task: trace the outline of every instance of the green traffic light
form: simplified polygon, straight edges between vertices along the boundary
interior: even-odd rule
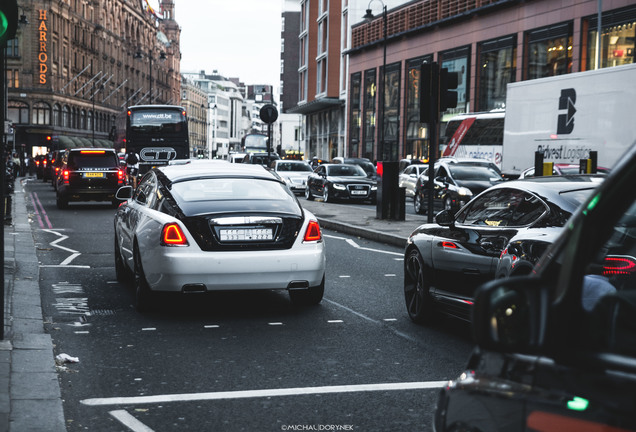
[[[0,40],[4,36],[8,29],[8,19],[4,12],[5,11],[0,10]]]

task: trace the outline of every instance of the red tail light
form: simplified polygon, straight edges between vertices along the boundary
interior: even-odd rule
[[[70,171],[68,170],[64,170],[62,174],[63,178],[64,181],[67,182],[69,181]]]
[[[162,245],[167,246],[187,246],[188,242],[185,235],[179,225],[175,223],[171,223],[164,225],[162,233]]]
[[[442,240],[441,245],[443,248],[454,249],[458,249],[458,247],[455,243],[448,241],[443,241]]]
[[[45,168],[47,164],[47,160],[43,160],[43,165]]]
[[[117,174],[118,176],[118,183],[123,183],[125,178],[125,174],[123,170],[121,169],[119,169]]]
[[[636,261],[634,257],[628,256],[611,255],[606,257],[604,261],[603,272],[603,276],[620,275],[628,275],[632,274],[636,272]]]
[[[322,239],[320,227],[318,222],[314,220],[310,220],[307,227],[303,240],[307,242],[314,241],[319,241]]]

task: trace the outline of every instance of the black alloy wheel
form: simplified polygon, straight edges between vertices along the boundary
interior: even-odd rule
[[[430,275],[427,271],[420,252],[416,249],[411,249],[407,253],[404,265],[404,288],[405,300],[408,314],[412,321],[419,324],[431,324],[437,317],[433,301],[429,293],[430,283]]]
[[[137,244],[135,244],[133,255],[134,259],[134,278],[135,300],[135,307],[138,312],[146,312],[151,308],[152,302],[152,293],[147,282],[143,271],[139,249]]]
[[[324,274],[322,280],[318,286],[310,287],[305,290],[290,290],[289,295],[292,302],[295,306],[311,306],[316,305],[320,303],[324,295],[325,279]]]

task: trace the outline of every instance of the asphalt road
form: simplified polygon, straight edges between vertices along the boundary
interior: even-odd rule
[[[166,298],[154,312],[142,315],[133,310],[133,290],[115,281],[112,226],[114,211],[107,203],[72,204],[68,210],[57,210],[51,184],[33,180],[27,186],[40,269],[40,286],[47,330],[52,334],[56,354],[66,354],[79,360],[62,365],[59,374],[68,431],[254,431],[305,430],[429,431],[439,386],[460,373],[472,347],[467,326],[449,319],[432,329],[412,324],[405,311],[402,289],[402,249],[329,231],[324,232],[327,249],[327,273],[325,297],[320,306],[301,309],[292,306],[286,292],[219,293],[205,296]]]

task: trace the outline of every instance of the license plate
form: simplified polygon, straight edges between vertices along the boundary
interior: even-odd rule
[[[366,191],[362,190],[352,190],[350,193],[353,195],[366,195],[367,193]]]
[[[273,230],[270,228],[235,228],[231,229],[223,229],[219,230],[220,239],[222,242],[241,241],[262,241],[273,240]]]
[[[89,178],[102,178],[104,177],[104,173],[100,172],[87,172],[89,173],[84,173],[84,177]]]

